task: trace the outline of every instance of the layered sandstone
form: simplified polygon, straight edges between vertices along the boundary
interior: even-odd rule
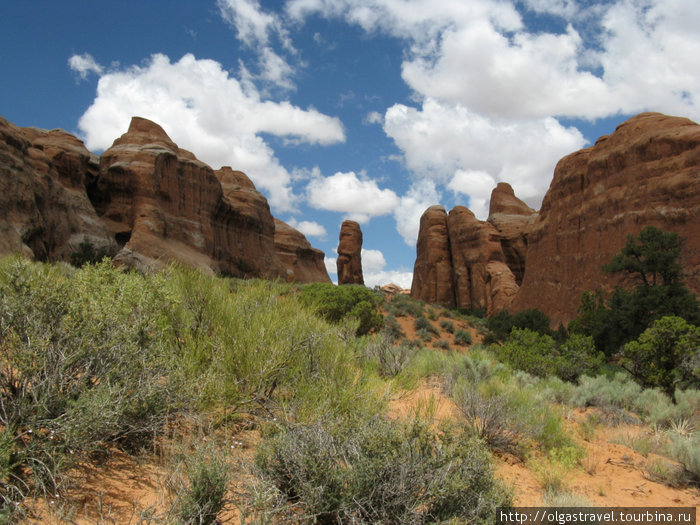
[[[85,242],[107,253],[116,251],[116,245],[108,231],[98,218],[90,202],[86,189],[98,172],[97,158],[88,151],[80,140],[62,130],[49,131],[36,128],[20,128],[0,117],[0,253],[23,252],[26,256],[42,260],[70,260],[70,256]]]
[[[364,285],[361,257],[361,253],[363,238],[360,226],[356,221],[347,220],[342,223],[339,237],[337,265],[338,284],[353,284]]]
[[[127,132],[119,138],[101,156],[95,203],[98,212],[122,248],[114,259],[132,266],[158,267],[172,261],[179,261],[206,271],[239,277],[283,277],[285,272],[274,251],[274,222],[266,201],[242,173],[225,168],[216,173],[191,153],[178,147],[158,124],[134,116]]]
[[[274,237],[276,253],[285,268],[287,281],[304,283],[319,282],[325,282],[330,283],[331,281],[324,263],[324,252],[313,248],[302,233],[280,220],[275,218],[275,233]]]
[[[686,284],[696,293],[700,291],[700,126],[690,120],[645,112],[620,125],[612,135],[601,137],[595,145],[564,157],[557,165],[552,182],[528,238],[527,267],[521,289],[512,305],[512,309],[538,308],[550,316],[554,323],[566,322],[576,315],[581,293],[603,286],[609,290],[619,282],[615,277],[604,274],[601,269],[623,246],[628,235],[637,235],[647,224],[678,233],[685,241],[682,253]]]
[[[417,255],[410,294],[415,298],[449,307],[480,308],[490,313],[506,308],[518,289],[514,275],[506,263],[506,258],[501,245],[501,237],[497,229],[488,222],[478,220],[471,211],[462,206],[455,207],[448,215],[444,207],[438,205],[428,208],[421,218],[417,247]]]
[[[212,273],[245,277],[286,278],[297,282],[330,281],[323,263],[323,253],[312,248],[301,233],[287,227],[279,235],[267,201],[245,174],[227,167],[214,171],[191,153],[178,147],[158,124],[134,116],[127,132],[99,157],[89,152],[77,138],[61,130],[48,131],[35,128],[18,128],[0,117],[0,253],[22,252],[29,257],[44,260],[69,260],[87,244],[94,250],[114,255],[117,262],[142,269],[158,268],[171,261],[178,261]]]
[[[528,206],[523,201],[516,197],[513,188],[508,184],[501,181],[493,191],[491,196],[488,221],[498,230],[502,249],[505,256],[505,262],[514,275],[518,285],[522,284],[524,275],[529,233],[537,216],[537,212]]]

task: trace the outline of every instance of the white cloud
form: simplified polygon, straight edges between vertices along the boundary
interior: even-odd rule
[[[287,219],[286,223],[299,231],[307,237],[315,237],[323,239],[327,236],[327,232],[324,226],[314,221],[299,221],[294,218],[292,218],[288,220]]]
[[[280,163],[271,148],[258,134],[265,133],[313,144],[330,144],[344,141],[345,137],[341,122],[314,109],[301,109],[286,101],[278,102],[263,100],[258,92],[234,78],[216,61],[196,58],[189,53],[173,64],[166,55],[155,54],[145,64],[103,74],[98,83],[96,99],[80,119],[79,126],[89,149],[105,149],[127,129],[131,116],[138,115],[159,123],[178,145],[194,152],[198,158],[216,168],[226,165],[245,171],[259,188],[268,194],[271,206],[278,212],[293,210],[297,199],[291,188],[291,175]]]
[[[88,53],[85,53],[81,55],[72,55],[68,60],[69,67],[79,75],[84,81],[89,73],[94,73],[100,75],[105,70],[102,66],[98,64],[92,55]]]
[[[362,257],[363,276],[365,285],[369,287],[380,286],[391,283],[396,284],[403,288],[410,288],[413,274],[409,271],[400,269],[396,270],[386,270],[386,261],[384,255],[380,250],[372,249],[362,249],[361,257]]]
[[[278,43],[284,51],[293,56],[298,54],[291,41],[283,19],[274,12],[264,11],[257,0],[218,0],[217,4],[222,18],[236,30],[237,38],[249,48],[257,52],[259,73],[256,78],[285,89],[294,89],[294,84],[292,79],[296,72],[294,68],[273,47],[273,43]]]
[[[457,170],[454,176],[446,186],[454,192],[469,196],[469,202],[468,207],[479,219],[485,219],[488,214],[488,204],[492,190],[496,187],[496,182],[491,175],[483,171],[473,171]]]
[[[363,122],[367,124],[383,124],[384,120],[384,116],[380,113],[375,111],[370,111],[365,117]]]
[[[366,223],[373,217],[391,213],[399,203],[399,198],[392,190],[379,188],[376,181],[372,180],[365,176],[359,176],[353,172],[339,172],[331,176],[324,177],[317,176],[310,181],[307,187],[307,196],[309,204],[314,208],[345,213],[346,217],[361,223]]]
[[[400,202],[394,211],[394,216],[398,231],[408,246],[415,246],[417,239],[420,223],[420,217],[427,208],[440,202],[440,194],[437,189],[434,181],[427,179],[422,179],[413,183],[413,184],[407,193],[401,197]]]
[[[475,113],[461,105],[444,103],[428,98],[419,109],[397,104],[388,109],[385,116],[384,130],[404,153],[407,167],[421,176],[428,177],[440,183],[449,183],[458,172],[480,172],[488,175],[495,182],[506,181],[512,185],[520,198],[537,208],[549,185],[556,162],[563,156],[583,146],[585,142],[580,132],[574,128],[565,128],[554,118],[510,120],[494,120]],[[463,190],[464,186],[450,187],[457,192]],[[484,190],[480,190],[474,197],[483,197]]]
[[[383,270],[386,265],[386,261],[383,254],[380,250],[370,249],[362,249],[361,253],[363,272],[371,273]]]
[[[337,280],[337,257],[325,257],[324,260],[324,264],[329,275],[335,275],[336,277],[336,282]]]

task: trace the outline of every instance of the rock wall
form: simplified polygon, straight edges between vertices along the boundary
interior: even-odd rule
[[[361,257],[361,252],[363,239],[361,229],[358,223],[354,221],[347,220],[342,223],[339,238],[337,265],[338,284],[355,284],[364,285]]]
[[[171,261],[178,261],[212,273],[244,277],[282,278],[304,282],[330,280],[323,264],[323,253],[312,248],[301,233],[289,234],[277,243],[275,222],[266,200],[244,173],[225,167],[216,171],[174,143],[159,125],[134,116],[127,132],[99,157],[91,154],[77,138],[61,130],[48,131],[32,128],[18,128],[0,117],[0,253],[22,252],[31,257],[43,260],[68,260],[83,242],[113,254],[117,262],[142,269],[158,268]],[[295,261],[286,256],[295,253]]]
[[[116,251],[116,244],[106,227],[98,218],[87,194],[86,187],[97,175],[99,168],[97,158],[91,154],[77,138],[61,130],[50,131],[33,128],[20,128],[0,117],[0,254],[21,252],[27,256],[41,260],[68,260],[83,242],[88,242],[93,246],[112,253]]]
[[[507,307],[518,289],[515,277],[507,263],[502,244],[502,235],[491,223],[478,220],[471,211],[462,206],[455,207],[448,214],[443,206],[431,206],[421,218],[411,293],[412,297],[448,307],[481,308],[491,313]]]
[[[696,293],[700,293],[700,126],[690,120],[653,113],[645,113],[632,118],[620,125],[612,135],[600,137],[595,145],[564,157],[557,165],[552,182],[528,238],[527,264],[522,286],[511,307],[513,311],[535,307],[549,315],[554,324],[565,323],[576,315],[581,293],[603,286],[609,290],[618,282],[615,277],[602,274],[601,267],[625,245],[627,235],[637,235],[647,224],[678,233],[685,241],[682,257],[686,285]]]
[[[331,281],[324,263],[324,253],[312,247],[302,233],[280,220],[275,218],[275,234],[274,238],[276,253],[285,268],[287,281],[304,283],[317,282],[323,282],[330,283]]]

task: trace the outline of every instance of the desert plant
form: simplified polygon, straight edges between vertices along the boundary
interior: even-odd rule
[[[455,324],[450,321],[444,319],[440,321],[439,326],[444,330],[451,334],[454,333],[455,329],[454,325]]]
[[[487,323],[488,332],[484,342],[491,343],[500,342],[506,340],[513,329],[526,329],[542,335],[551,335],[552,333],[549,327],[550,321],[548,317],[541,311],[534,309],[524,310],[515,314],[511,314],[504,310],[498,312],[488,318]]]
[[[433,344],[434,348],[438,348],[447,351],[451,350],[451,348],[449,342],[445,340],[438,340]]]
[[[459,329],[455,332],[454,337],[454,344],[461,346],[468,346],[472,344],[473,340],[471,335],[468,331]]]
[[[366,357],[374,361],[378,364],[380,373],[386,377],[394,377],[400,373],[417,350],[415,346],[407,342],[403,342],[399,344],[394,344],[390,332],[385,330],[367,342],[364,350]]]
[[[216,523],[217,516],[224,507],[228,481],[230,477],[229,468],[221,451],[211,444],[206,444],[195,447],[194,451],[176,455],[176,465],[172,483],[175,494],[175,499],[171,515],[175,522],[184,525],[205,525]]]
[[[336,429],[330,422],[298,426],[281,430],[260,446],[256,459],[259,476],[271,482],[292,501],[303,502],[305,512],[315,523],[362,523],[415,524],[430,522],[445,522],[452,519],[478,524],[493,523],[496,507],[509,504],[510,496],[494,479],[487,454],[479,443],[452,432],[435,433],[425,424],[416,421],[404,423],[373,418],[354,425],[350,431],[342,425]]]
[[[384,322],[382,317],[377,310],[382,301],[381,295],[363,286],[353,285],[334,286],[328,283],[312,283],[301,287],[301,301],[308,306],[315,308],[320,315],[329,321],[335,323],[339,322],[347,316],[357,318],[360,322],[357,331],[357,335],[363,335],[382,328]]]

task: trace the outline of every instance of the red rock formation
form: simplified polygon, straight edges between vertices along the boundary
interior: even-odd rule
[[[507,307],[518,289],[514,276],[506,264],[498,230],[488,222],[479,221],[470,210],[462,206],[458,206],[450,211],[447,221],[447,225],[450,247],[456,306],[461,307],[485,309],[489,314]]]
[[[500,235],[500,241],[505,257],[505,262],[514,275],[518,285],[521,285],[524,274],[527,249],[528,235],[537,216],[537,212],[516,197],[512,188],[509,184],[501,182],[493,191],[491,196],[488,222],[495,226]]]
[[[275,243],[276,253],[286,270],[286,277],[288,282],[297,282],[301,283],[322,282],[330,283],[331,281],[324,263],[324,252],[313,248],[302,233],[280,220],[275,218]]]
[[[490,312],[505,308],[518,289],[514,276],[506,264],[498,230],[488,222],[480,221],[466,207],[456,206],[448,215],[443,206],[431,206],[421,218],[411,293],[412,297],[449,307],[482,308]]]
[[[347,220],[342,223],[339,238],[337,265],[338,284],[355,284],[364,285],[361,259],[362,237],[362,232],[358,223],[354,221]]]
[[[447,228],[447,214],[444,206],[436,205],[428,208],[421,217],[416,249],[417,257],[415,262],[411,290],[411,296],[431,304],[438,304],[448,307],[455,307],[455,294],[453,284],[454,275],[453,275],[450,245]]]
[[[242,277],[280,277],[285,275],[284,268],[274,252],[274,222],[266,201],[255,189],[244,174],[225,167],[216,174],[210,167],[196,159],[193,154],[177,147],[158,124],[134,116],[127,132],[102,154],[96,193],[102,198],[95,201],[97,210],[123,248],[114,259],[132,266],[157,267],[169,261],[179,261],[207,271]]]
[[[98,172],[97,160],[77,138],[61,130],[48,131],[35,128],[19,128],[0,117],[0,253],[21,252],[28,256],[42,260],[68,260],[84,241],[101,250],[115,252],[116,246],[108,231],[97,217],[86,192],[86,187]]]
[[[609,289],[619,281],[602,273],[601,266],[621,249],[628,235],[637,235],[647,224],[680,234],[685,241],[682,257],[688,287],[698,294],[700,287],[700,126],[690,120],[645,112],[620,125],[612,135],[601,137],[595,145],[567,156],[558,163],[551,185],[544,199],[539,215],[528,237],[527,268],[521,288],[511,307],[513,311],[535,307],[548,314],[554,323],[566,322],[575,316],[582,292],[603,286]]]

